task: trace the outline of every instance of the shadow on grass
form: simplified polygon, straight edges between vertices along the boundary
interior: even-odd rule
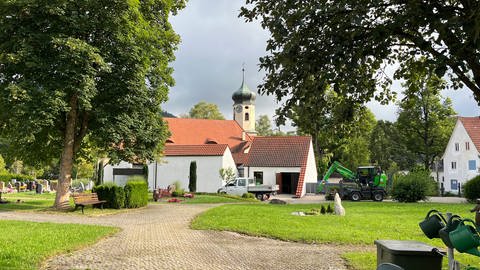
[[[7,200],[7,203],[4,203],[0,204],[0,211],[5,211],[26,210],[42,210],[51,206],[51,202],[39,201],[40,200],[34,201],[27,201],[19,200],[21,201],[11,200]]]

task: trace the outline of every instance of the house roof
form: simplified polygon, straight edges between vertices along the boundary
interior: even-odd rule
[[[477,149],[480,151],[480,117],[459,117],[459,119],[462,123],[472,141]]]
[[[178,145],[166,144],[164,151],[165,156],[221,156],[226,152],[224,151],[228,148],[228,144],[215,144],[193,145]]]
[[[229,147],[234,159],[237,164],[242,164],[243,151],[250,146],[252,139],[240,126],[235,120],[221,120],[199,119],[177,118],[164,118],[168,124],[171,135],[167,141],[167,145],[203,145],[207,144],[211,145],[220,144],[225,144]],[[241,139],[243,135],[244,140]]]
[[[272,137],[254,137],[245,166],[254,167],[302,167],[308,155],[311,139],[311,137],[305,136],[274,136]]]

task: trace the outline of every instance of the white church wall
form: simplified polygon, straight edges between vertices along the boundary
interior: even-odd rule
[[[153,163],[149,165],[149,189],[153,189],[155,186],[155,165],[157,165],[156,174],[156,188],[165,188],[176,181],[180,182],[182,188],[188,191],[190,164],[192,161],[196,161],[197,165],[197,192],[207,192],[216,193],[217,191],[223,184],[218,171],[222,168],[231,167],[235,169],[235,164],[229,150],[222,156],[184,156],[164,157],[161,162]]]

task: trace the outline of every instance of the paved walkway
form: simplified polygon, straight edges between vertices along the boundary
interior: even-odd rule
[[[0,212],[0,219],[8,219],[51,222],[111,225],[121,227],[122,231],[87,248],[71,253],[52,258],[45,263],[43,269],[227,269],[346,269],[345,263],[340,257],[340,253],[346,249],[354,250],[362,247],[340,247],[333,245],[316,245],[286,242],[263,238],[243,236],[239,234],[227,232],[203,231],[189,229],[190,222],[195,216],[213,206],[209,205],[163,205],[151,204],[146,208],[109,216],[97,217],[86,217],[82,216],[17,212]]]

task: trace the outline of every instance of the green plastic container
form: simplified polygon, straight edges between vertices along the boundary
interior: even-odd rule
[[[418,269],[441,270],[443,255],[446,253],[442,251],[440,254],[434,250],[435,248],[424,243],[416,241],[385,240],[384,240],[375,240],[374,242],[377,247],[377,266],[383,263],[391,263],[399,266],[405,269]]]

